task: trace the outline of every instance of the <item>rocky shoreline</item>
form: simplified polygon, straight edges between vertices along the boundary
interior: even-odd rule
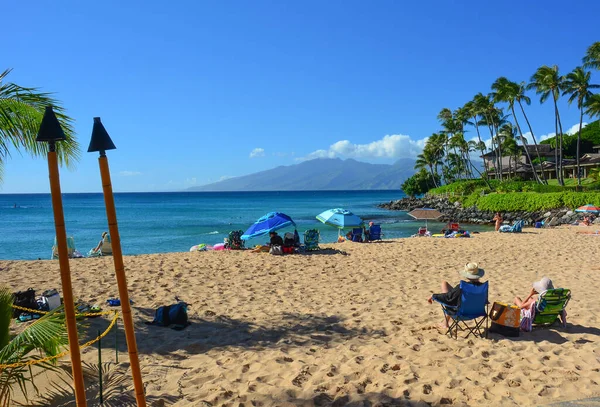
[[[410,211],[414,209],[426,207],[436,209],[444,215],[439,220],[444,222],[453,221],[464,223],[481,224],[489,224],[493,222],[494,213],[487,211],[480,211],[475,207],[463,208],[459,202],[452,203],[447,198],[435,197],[412,198],[408,197],[386,203],[379,204],[378,207],[390,210],[405,211]],[[556,224],[572,224],[582,219],[584,214],[574,212],[568,208],[561,208],[546,211],[532,212],[521,211],[509,212],[501,212],[505,223],[510,223],[516,220],[524,220],[526,225],[532,225],[536,222],[556,218]],[[600,216],[593,222],[600,225]]]

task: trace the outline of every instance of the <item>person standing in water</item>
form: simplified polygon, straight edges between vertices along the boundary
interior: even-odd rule
[[[498,232],[502,224],[503,220],[502,216],[501,216],[500,212],[496,212],[496,213],[493,219],[495,222],[495,231],[497,231]]]

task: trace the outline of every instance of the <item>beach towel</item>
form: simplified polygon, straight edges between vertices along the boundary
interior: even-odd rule
[[[521,331],[526,332],[531,332],[532,330],[532,323],[534,318],[535,312],[535,303],[529,307],[529,308],[521,310],[521,318],[520,327]]]

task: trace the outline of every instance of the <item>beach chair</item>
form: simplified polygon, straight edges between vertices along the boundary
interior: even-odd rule
[[[427,237],[431,236],[431,234],[427,229],[426,227],[420,227],[418,230],[417,234],[412,235],[412,237]]]
[[[565,309],[571,297],[570,289],[557,288],[555,289],[550,289],[540,295],[535,305],[535,314],[532,323],[534,325],[544,325],[548,326],[554,324]]]
[[[351,240],[354,242],[363,242],[363,236],[362,238],[363,229],[361,228],[353,228],[351,232]]]
[[[244,242],[241,238],[243,231],[239,230],[237,231],[231,231],[228,236],[227,240],[226,247],[232,250],[240,250],[245,248],[244,246]]]
[[[319,244],[320,236],[319,230],[315,229],[310,229],[305,231],[304,236],[304,247],[306,251],[320,250]]]
[[[80,255],[78,256],[79,252],[77,250],[75,246],[74,239],[72,236],[68,236],[67,238],[68,258],[83,257]],[[59,258],[57,241],[55,236],[53,247],[52,245],[52,255],[51,259],[55,260]]]
[[[512,233],[521,233],[524,222],[523,220],[517,220],[512,226],[506,225],[504,225],[500,227],[499,232]]]
[[[459,223],[453,222],[448,224],[448,230],[455,231],[459,232],[458,231],[460,230],[460,226]]]
[[[380,225],[371,225],[369,229],[369,233],[368,237],[369,241],[381,240],[381,236],[382,234]]]
[[[543,227],[553,227],[558,225],[559,223],[559,217],[555,216],[553,217],[552,217],[543,222]]]
[[[464,281],[460,281],[461,297],[459,306],[451,306],[439,301],[435,301],[440,304],[445,315],[450,317],[449,327],[446,334],[452,337],[458,338],[458,329],[468,331],[466,339],[472,334],[477,337],[487,337],[488,321],[488,282],[478,285],[470,284]],[[485,330],[483,325],[485,321]]]
[[[110,235],[107,234],[103,239],[102,244],[100,248],[100,254],[103,256],[112,255],[112,245]]]

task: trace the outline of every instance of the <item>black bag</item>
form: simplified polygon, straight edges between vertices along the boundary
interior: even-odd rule
[[[14,298],[13,304],[17,306],[33,310],[38,310],[38,304],[35,297],[35,290],[31,288],[25,291],[20,291],[13,294]],[[28,312],[13,307],[13,318],[18,318],[21,314]]]
[[[184,302],[178,302],[178,303],[157,308],[153,322],[147,322],[148,325],[169,326],[173,329],[177,330],[181,330],[191,324],[188,320],[187,309],[188,305]]]

